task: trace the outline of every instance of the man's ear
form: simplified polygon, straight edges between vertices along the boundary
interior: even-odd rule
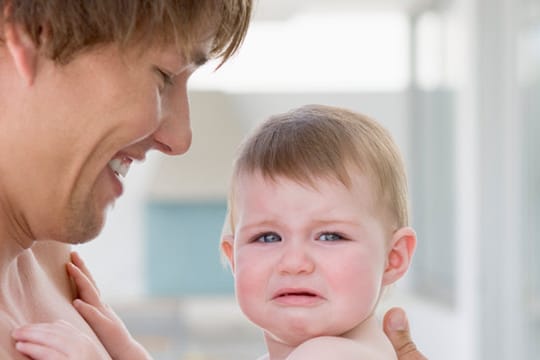
[[[234,273],[235,268],[234,259],[234,247],[233,236],[229,234],[230,235],[222,235],[221,243],[221,247],[222,253],[226,258],[230,266],[233,273]]]
[[[38,55],[38,48],[22,25],[15,22],[8,21],[3,23],[4,29],[5,42],[9,53],[21,78],[25,81],[26,85],[32,85],[36,74],[36,70]]]
[[[409,227],[402,227],[393,234],[386,260],[386,268],[383,277],[383,285],[388,285],[393,283],[403,276],[409,268],[416,245],[416,235],[413,229]]]

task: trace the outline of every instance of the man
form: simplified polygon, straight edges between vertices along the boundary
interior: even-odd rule
[[[190,74],[208,58],[226,59],[240,46],[249,22],[251,0],[143,1],[114,1],[106,0],[84,1],[11,1],[0,1],[0,80],[0,149],[3,153],[0,162],[0,334],[0,358],[23,358],[14,349],[9,332],[22,324],[63,319],[84,331],[89,337],[94,338],[92,331],[71,306],[73,295],[63,267],[69,258],[69,244],[85,242],[95,237],[102,228],[106,210],[122,193],[121,177],[127,175],[131,162],[143,159],[148,151],[154,149],[169,155],[183,154],[188,148],[191,140],[186,84]]]
[[[96,0],[90,1],[56,0],[44,1],[0,0],[0,152],[0,252],[0,359],[25,359],[15,350],[10,334],[13,329],[27,323],[48,322],[63,319],[83,331],[92,340],[98,342],[92,331],[71,305],[74,294],[65,272],[65,263],[69,261],[70,244],[86,242],[95,237],[102,228],[106,210],[122,193],[121,177],[126,176],[133,161],[142,161],[149,150],[157,150],[169,155],[183,154],[190,147],[191,135],[186,87],[189,76],[210,57],[225,61],[238,49],[245,35],[251,12],[251,0],[178,0],[126,1]]]
[[[398,356],[399,360],[426,360],[428,359],[417,350],[416,346],[412,340],[406,315],[402,309],[398,308],[392,308],[385,314],[383,322],[383,329],[390,340]]]

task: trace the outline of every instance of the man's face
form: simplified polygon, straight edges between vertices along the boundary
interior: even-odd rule
[[[185,63],[173,48],[155,48],[140,52],[122,52],[114,45],[97,48],[80,54],[66,65],[58,65],[47,59],[39,57],[34,82],[29,86],[15,86],[17,106],[10,112],[20,122],[10,130],[16,150],[10,164],[14,174],[6,180],[20,212],[33,239],[45,238],[74,243],[86,241],[96,236],[103,225],[106,209],[122,192],[121,178],[126,176],[131,162],[142,161],[149,150],[156,149],[170,155],[185,153],[191,144],[191,133],[186,85],[189,77],[197,66]],[[200,49],[204,54],[205,45]],[[173,76],[170,82],[167,76]]]
[[[380,212],[376,210],[372,186],[364,175],[355,176],[350,190],[338,181],[318,180],[315,189],[278,176],[275,182],[258,175],[244,174],[237,180],[234,207],[235,230],[232,253],[226,251],[233,267],[237,299],[244,313],[256,324],[265,330],[267,342],[277,342],[294,346],[312,337],[324,335],[341,335],[354,329],[373,313],[380,294],[385,266],[388,234],[380,220]]]

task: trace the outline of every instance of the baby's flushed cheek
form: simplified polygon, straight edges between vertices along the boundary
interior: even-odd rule
[[[342,264],[348,264],[342,267],[335,266],[333,273],[326,275],[326,281],[328,286],[342,297],[342,301],[347,302],[348,299],[354,299],[353,302],[358,306],[360,301],[364,302],[369,309],[377,302],[382,284],[382,277],[384,269],[384,264],[380,261],[376,261],[372,258],[367,257],[363,259],[357,258],[356,261],[349,261],[343,260]]]

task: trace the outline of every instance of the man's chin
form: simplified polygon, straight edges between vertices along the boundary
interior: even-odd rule
[[[102,230],[104,225],[104,221],[103,217],[91,216],[87,216],[82,218],[83,222],[75,223],[71,223],[71,225],[66,227],[63,238],[62,242],[74,245],[79,244],[83,244],[88,242],[94,239],[99,235]]]

